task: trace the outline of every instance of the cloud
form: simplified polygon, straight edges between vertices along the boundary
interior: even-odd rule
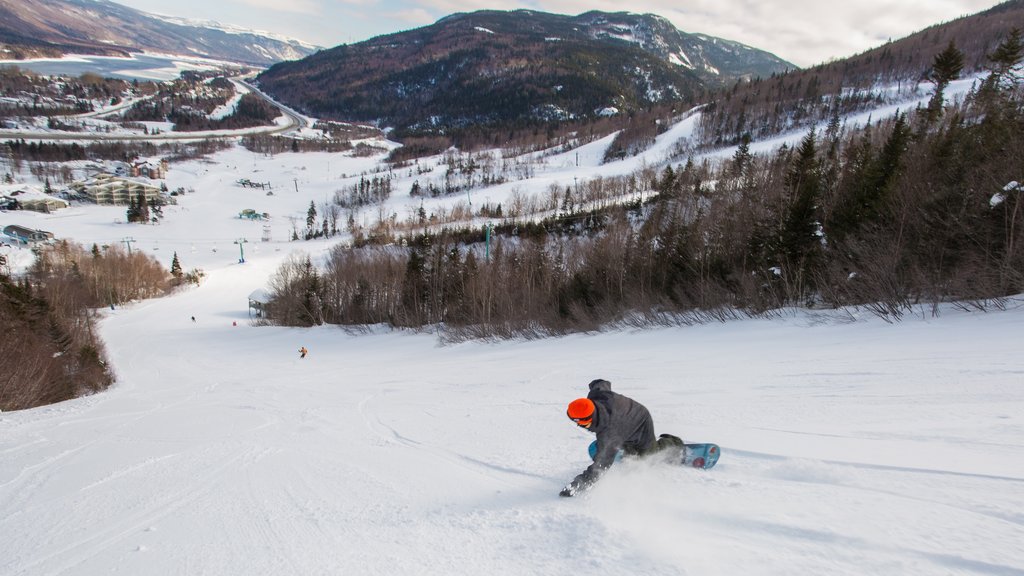
[[[249,9],[261,11],[293,13],[314,16],[323,14],[325,10],[320,0],[288,0],[284,2],[277,0],[230,0],[232,3],[240,5],[244,9]]]
[[[400,10],[386,15],[389,19],[417,26],[428,25],[439,19],[429,11],[422,8],[412,8],[414,9]]]
[[[898,39],[929,26],[983,10],[998,4],[998,0],[689,0],[635,0],[625,5],[618,0],[415,0],[404,3],[411,8],[405,12],[431,15],[425,22],[431,22],[450,13],[489,9],[509,10],[522,8],[573,15],[592,10],[652,13],[666,17],[683,31],[706,34],[737,41],[768,51],[804,67],[832,59],[845,57],[877,46],[890,39]]]

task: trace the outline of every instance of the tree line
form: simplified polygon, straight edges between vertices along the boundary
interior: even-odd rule
[[[162,295],[169,289],[172,278],[160,264],[150,257],[138,252],[127,252],[117,245],[88,248],[62,241],[56,244],[38,249],[36,261],[24,277],[16,279],[0,273],[0,330],[6,336],[0,340],[0,410],[9,411],[44,405],[103,390],[114,382],[115,374],[107,361],[103,346],[96,329],[96,310],[130,301]]]
[[[127,95],[137,96],[154,92],[156,88],[154,83],[104,78],[94,73],[85,73],[76,78],[60,76],[46,77],[15,66],[0,67],[0,95],[13,100],[0,106],[0,118],[14,116],[58,116],[92,111],[95,103],[118,103]],[[32,95],[31,101],[25,101],[25,95]]]
[[[745,134],[756,140],[826,121],[833,116],[843,116],[870,109],[881,103],[903,99],[914,94],[921,84],[934,81],[934,57],[953,44],[960,54],[964,71],[972,72],[986,69],[990,62],[988,57],[1014,29],[1024,27],[1024,5],[1020,2],[1004,2],[998,6],[978,14],[935,26],[840,61],[824,63],[808,68],[737,83],[728,89],[711,94],[700,122],[698,147],[706,148],[737,144]]]

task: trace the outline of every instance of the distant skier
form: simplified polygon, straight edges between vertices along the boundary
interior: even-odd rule
[[[308,352],[308,351],[304,346],[299,349],[300,354],[300,358],[305,358]]]
[[[196,320],[195,316],[191,316],[191,320],[194,324],[196,321]]]
[[[654,453],[667,446],[682,446],[682,439],[666,434],[660,439],[655,436],[653,420],[647,408],[638,402],[611,390],[611,382],[601,379],[590,381],[588,397],[575,399],[568,405],[567,416],[578,425],[597,435],[597,449],[593,463],[560,492],[560,496],[570,497],[592,486],[604,471],[613,464],[620,449],[626,454],[641,456]]]

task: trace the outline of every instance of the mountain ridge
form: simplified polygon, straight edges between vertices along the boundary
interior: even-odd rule
[[[590,11],[575,17],[529,10],[503,11],[486,10],[452,14],[426,26],[324,50],[298,61],[277,64],[258,76],[260,85],[279,100],[304,112],[337,120],[375,122],[402,130],[442,132],[470,124],[503,125],[590,117],[615,111],[627,113],[665,102],[690,101],[704,91],[746,77],[786,71],[797,67],[764,51],[704,35],[686,34],[658,16]]]
[[[279,61],[302,58],[315,52],[319,47],[297,40],[224,26],[202,26],[188,20],[151,14],[105,0],[0,0],[0,52],[16,60],[34,57],[57,57],[72,53],[123,56],[147,51],[228,61],[259,66],[267,66]]]

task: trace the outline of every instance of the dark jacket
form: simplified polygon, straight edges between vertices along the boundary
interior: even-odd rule
[[[597,435],[597,451],[592,464],[572,481],[571,487],[578,490],[593,483],[603,471],[614,463],[617,452],[621,449],[626,453],[643,455],[656,450],[657,442],[652,418],[646,407],[636,401],[612,391],[610,382],[600,379],[590,382],[588,397],[595,405],[594,421],[588,430]]]

